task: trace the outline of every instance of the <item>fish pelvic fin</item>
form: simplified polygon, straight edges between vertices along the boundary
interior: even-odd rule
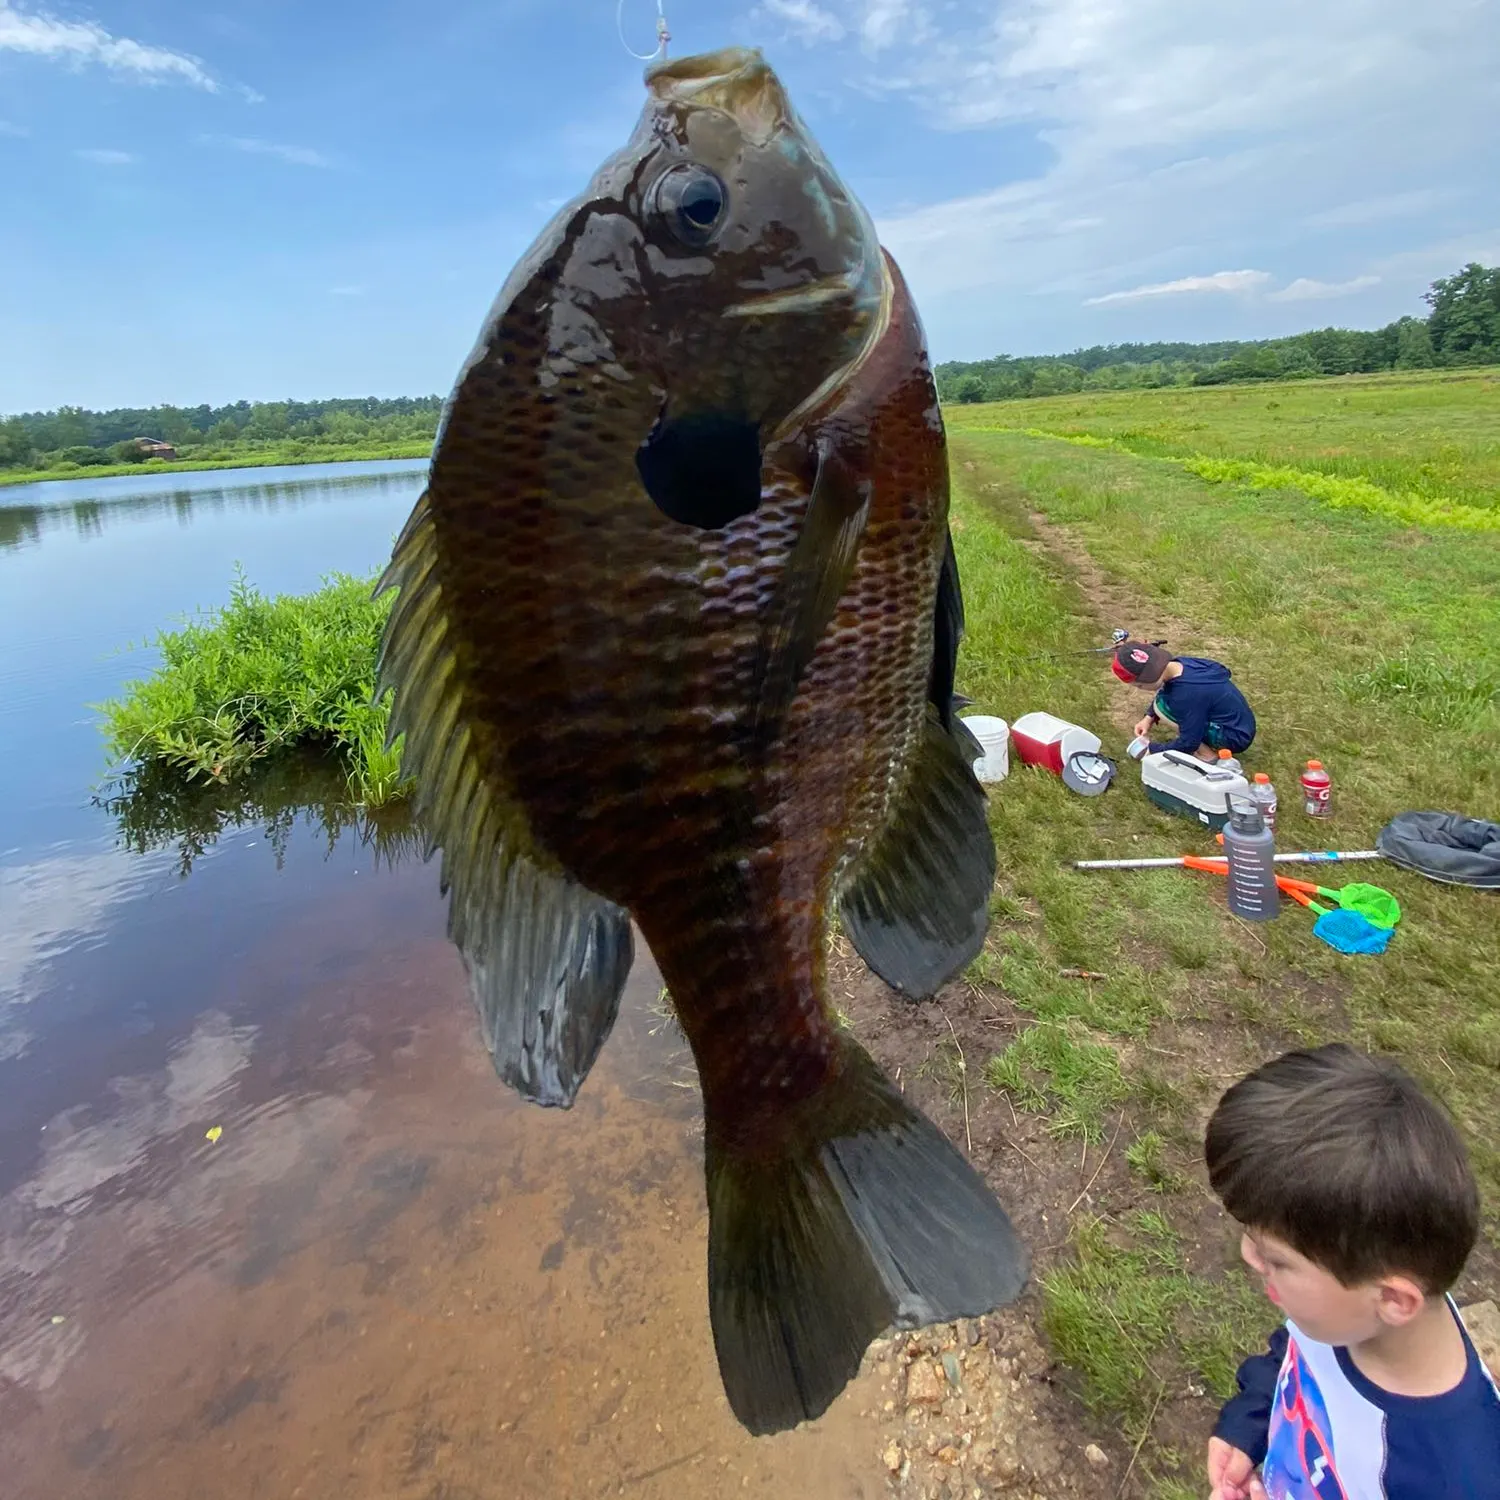
[[[869,1342],[888,1327],[909,1328],[989,1311],[1016,1298],[1027,1280],[1030,1258],[1000,1204],[966,1159],[932,1122],[912,1107],[858,1044],[844,1037],[838,1072],[831,1082],[780,1118],[773,1148],[749,1151],[735,1137],[736,1118],[720,1119],[721,1100],[706,1099],[706,1174],[709,1211],[708,1274],[711,1322],[724,1389],[736,1417],[754,1435],[781,1431],[822,1414],[857,1371]]]
[[[570,1107],[614,1024],[634,951],[629,914],[578,884],[546,860],[530,838],[525,818],[496,773],[479,729],[464,712],[462,675],[438,578],[432,516],[424,493],[399,537],[376,592],[399,589],[382,637],[376,680],[376,698],[394,689],[388,741],[404,734],[403,771],[416,781],[415,811],[428,832],[427,855],[442,847],[441,888],[449,897],[448,932],[464,959],[486,1046],[499,1076],[526,1099],[549,1106]]]
[[[981,951],[988,929],[988,907],[996,870],[996,856],[986,814],[986,795],[972,768],[981,747],[961,720],[954,719],[952,732],[943,727],[936,705],[928,704],[920,744],[904,789],[897,797],[885,825],[857,866],[838,903],[840,922],[860,956],[888,985],[910,998],[924,1000],[964,969]]]

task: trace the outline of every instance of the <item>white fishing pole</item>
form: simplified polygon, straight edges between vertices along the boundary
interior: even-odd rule
[[[1378,850],[1359,851],[1301,851],[1275,854],[1274,858],[1277,863],[1308,863],[1341,862],[1378,859],[1383,857]],[[1184,857],[1115,860],[1075,861],[1072,866],[1077,869],[1134,869],[1179,867],[1184,865]],[[1226,857],[1222,855],[1204,855],[1202,859],[1223,862]]]

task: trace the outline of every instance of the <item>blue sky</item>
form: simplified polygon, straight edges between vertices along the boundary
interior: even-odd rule
[[[0,0],[0,410],[447,391],[506,272],[553,210],[627,134],[642,102],[641,67],[621,47],[612,0],[445,0],[439,4],[182,0]],[[1500,5],[1491,0],[668,0],[673,55],[739,42],[761,46],[913,283],[935,359],[1041,352],[1127,339],[1257,337],[1330,324],[1371,327],[1421,307],[1425,285],[1471,258],[1500,264]],[[625,0],[626,36],[643,53],[653,45],[652,0]]]

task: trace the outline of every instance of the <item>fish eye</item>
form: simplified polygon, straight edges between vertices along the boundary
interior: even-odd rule
[[[728,195],[724,184],[716,174],[703,166],[684,164],[673,167],[658,180],[654,193],[655,206],[674,235],[685,244],[696,248],[708,244],[723,221],[727,207]]]

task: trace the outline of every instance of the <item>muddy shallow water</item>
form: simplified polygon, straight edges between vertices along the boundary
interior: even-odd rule
[[[277,877],[288,898],[230,917],[219,906],[235,897],[234,857],[194,872],[170,927],[197,932],[197,962],[142,963],[132,976],[161,986],[175,1021],[130,1045],[128,1071],[95,1059],[91,1101],[52,1113],[32,1142],[7,1128],[7,1168],[26,1167],[0,1202],[0,1459],[15,1500],[49,1497],[489,1496],[794,1494],[852,1498],[884,1491],[858,1389],[811,1429],[753,1442],[732,1419],[719,1387],[706,1314],[698,1100],[685,1050],[649,1007],[660,983],[648,959],[638,964],[619,1029],[572,1112],[525,1107],[499,1084],[481,1047],[459,964],[446,941],[430,867],[380,874],[303,846]],[[115,965],[108,948],[94,951],[79,984],[107,983]],[[143,954],[169,941],[164,930],[143,935]]]
[[[174,1500],[178,1497],[502,1497],[790,1495],[841,1499],[885,1492],[871,1376],[857,1381],[822,1420],[793,1433],[753,1441],[731,1417],[718,1380],[707,1316],[700,1115],[691,1059],[653,1006],[660,981],[648,957],[639,960],[614,1037],[571,1112],[524,1106],[493,1075],[445,924],[435,865],[376,859],[355,828],[331,836],[310,817],[272,841],[252,814],[184,865],[171,837],[135,849],[90,795],[103,764],[88,704],[150,665],[150,653],[114,654],[192,605],[222,600],[237,557],[266,589],[310,587],[323,570],[377,566],[421,479],[412,465],[357,474],[174,476],[171,495],[104,480],[97,496],[24,497],[0,523],[0,724],[11,774],[0,793],[0,1471],[7,1500]]]

